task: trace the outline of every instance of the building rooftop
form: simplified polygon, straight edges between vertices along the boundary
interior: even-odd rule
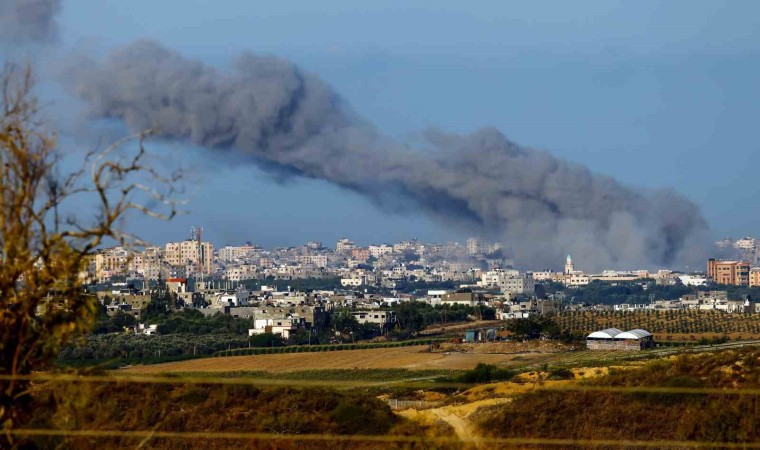
[[[587,338],[606,339],[612,339],[616,337],[620,334],[623,333],[622,330],[615,328],[609,328],[603,330],[594,332],[588,335]]]
[[[651,333],[645,330],[641,329],[636,329],[628,331],[619,334],[614,338],[619,339],[639,339],[647,337],[651,337],[652,335]]]

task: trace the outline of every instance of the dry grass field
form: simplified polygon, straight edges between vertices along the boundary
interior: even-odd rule
[[[420,370],[440,369],[453,370],[468,370],[480,363],[492,364],[504,367],[511,367],[537,364],[550,363],[562,356],[561,349],[544,350],[516,349],[502,353],[458,352],[441,352],[429,353],[427,345],[405,347],[319,352],[240,356],[199,359],[150,365],[125,367],[121,372],[148,374],[178,372],[222,372],[245,371],[264,371],[274,373],[310,370],[337,369],[397,369]]]

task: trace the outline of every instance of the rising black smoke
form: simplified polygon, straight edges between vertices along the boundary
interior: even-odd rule
[[[558,159],[547,152],[520,147],[491,127],[464,136],[429,130],[421,147],[415,150],[378,134],[371,126],[356,118],[324,82],[283,59],[244,53],[228,71],[222,71],[186,58],[151,41],[140,41],[110,53],[103,61],[79,60],[65,76],[73,93],[85,101],[94,117],[120,119],[133,130],[157,128],[163,138],[182,140],[302,176],[327,180],[363,194],[384,207],[393,209],[401,199],[432,215],[460,224],[465,223],[475,232],[502,240],[519,264],[556,264],[569,252],[589,268],[645,266],[655,267],[689,263],[702,247],[706,224],[695,205],[669,190],[648,191],[626,187],[608,177],[594,174],[584,167]]]
[[[58,29],[55,17],[60,10],[60,0],[0,0],[0,41],[9,41],[14,43],[35,42],[48,42],[57,39]]]

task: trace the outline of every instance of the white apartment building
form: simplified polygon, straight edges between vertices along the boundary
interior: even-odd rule
[[[703,286],[707,285],[707,278],[705,277],[693,275],[679,275],[677,278],[686,286]]]
[[[395,323],[395,317],[393,311],[355,311],[350,313],[360,324],[369,323],[383,326]]]
[[[489,288],[499,288],[503,293],[514,294],[533,294],[535,291],[535,281],[533,277],[530,273],[520,274],[519,271],[511,269],[496,269],[481,273],[481,279],[477,284],[482,287]]]
[[[418,252],[419,243],[418,245],[416,241],[403,241],[393,245],[393,251],[396,253],[402,253],[406,251],[411,251]]]
[[[325,255],[306,255],[304,256],[297,256],[296,259],[297,262],[302,265],[309,265],[320,268],[325,268],[328,264],[328,257]]]
[[[521,294],[532,295],[535,291],[535,282],[533,278],[530,274],[525,274],[514,277],[507,277],[503,279],[499,286],[501,291],[506,294]]]
[[[353,249],[356,248],[356,244],[348,239],[346,238],[342,238],[337,242],[336,247],[336,252],[338,253],[342,253],[349,252]]]
[[[384,255],[389,255],[393,253],[393,247],[386,244],[378,245],[370,245],[368,248],[370,255],[375,258],[379,258]]]
[[[242,265],[237,265],[226,268],[224,272],[224,278],[231,281],[242,281],[246,280],[257,279],[259,274],[258,267],[254,265],[250,264],[240,264]]]
[[[252,257],[256,249],[256,247],[248,245],[242,246],[226,246],[218,250],[217,254],[220,261],[226,262],[240,260]]]
[[[441,304],[442,298],[445,295],[451,292],[447,290],[428,290],[427,295],[425,301],[433,306]]]
[[[754,238],[750,237],[745,237],[738,240],[733,243],[733,247],[740,250],[754,250],[757,246],[757,242]]]
[[[477,285],[484,287],[490,287],[495,288],[500,286],[506,278],[512,278],[520,276],[519,271],[511,269],[496,269],[489,271],[481,273],[481,280]]]
[[[533,279],[537,282],[546,281],[551,281],[560,282],[564,280],[565,276],[562,272],[555,272],[552,270],[546,270],[540,271],[532,272]]]
[[[589,276],[579,272],[578,272],[566,275],[564,283],[568,286],[582,286],[590,284],[590,278]]]
[[[343,287],[358,287],[366,284],[366,277],[362,275],[352,275],[352,276],[341,278],[340,282]]]

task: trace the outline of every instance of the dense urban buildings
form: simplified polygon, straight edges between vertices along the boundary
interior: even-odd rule
[[[598,273],[586,273],[570,254],[556,265],[562,269],[518,270],[500,247],[472,237],[464,243],[425,243],[413,240],[362,246],[344,237],[333,247],[314,241],[294,247],[266,249],[249,242],[217,248],[202,239],[198,227],[188,239],[134,251],[120,246],[98,250],[83,277],[95,290],[108,314],[127,313],[140,320],[156,286],[162,286],[172,294],[178,308],[195,308],[204,315],[211,316],[220,313],[251,320],[250,334],[275,333],[287,339],[304,330],[317,330],[334,308],[347,309],[358,323],[376,325],[383,332],[392,329],[397,320],[392,308],[405,302],[418,301],[445,308],[466,307],[478,312],[489,307],[498,319],[515,319],[570,310],[634,311],[639,310],[665,311],[680,310],[721,311],[727,313],[760,313],[760,304],[749,298],[731,298],[726,290],[707,286],[731,285],[751,287],[760,286],[760,268],[739,260],[708,259],[706,272],[684,273],[667,269],[604,270]],[[586,289],[593,282],[607,286],[637,286],[642,289],[657,285],[689,287],[679,298],[658,298],[652,294],[647,302],[575,303],[573,293]],[[589,336],[589,348],[643,348],[652,339],[634,330],[611,337]],[[299,279],[321,287],[317,289],[290,289]],[[156,329],[147,326],[139,332],[151,335]]]

